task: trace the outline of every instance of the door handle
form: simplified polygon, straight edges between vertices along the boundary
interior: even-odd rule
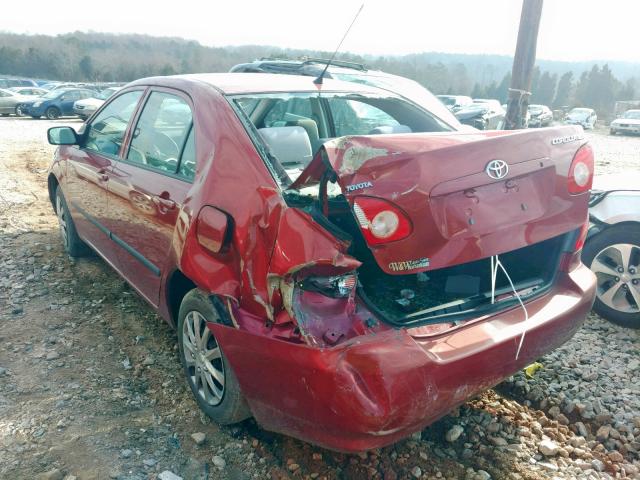
[[[166,210],[171,210],[175,209],[176,205],[176,204],[173,200],[160,197],[156,197],[156,200],[159,206]]]

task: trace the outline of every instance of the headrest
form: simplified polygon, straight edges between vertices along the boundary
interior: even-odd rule
[[[286,126],[284,127],[271,127],[258,129],[260,134],[270,149],[272,154],[285,166],[292,165],[300,165],[305,166],[312,160],[312,151],[309,137],[305,129],[300,126]]]

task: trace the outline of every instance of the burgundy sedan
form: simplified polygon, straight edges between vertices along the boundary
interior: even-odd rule
[[[179,351],[186,378],[200,408],[218,423],[230,424],[252,416],[266,429],[281,432],[336,450],[354,452],[387,445],[421,429],[480,391],[487,389],[569,339],[579,327],[594,301],[594,276],[580,261],[595,159],[578,126],[511,132],[460,131],[421,105],[375,87],[328,80],[317,86],[310,77],[234,73],[151,78],[134,81],[115,94],[78,130],[56,126],[48,131],[49,142],[59,146],[50,170],[49,189],[66,251],[73,257],[95,251],[177,330]]]

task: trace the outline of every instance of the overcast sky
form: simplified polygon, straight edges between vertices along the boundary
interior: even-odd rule
[[[24,2],[5,0],[0,7],[0,30],[9,32],[56,34],[75,30],[124,33],[138,33],[159,36],[177,36],[198,41],[207,46],[254,44],[299,48],[333,50],[361,4],[363,0],[230,1],[179,0],[175,1],[111,0],[104,2],[57,0],[30,0]],[[367,0],[358,20],[344,43],[342,50],[364,54],[399,54],[430,51],[462,53],[513,54],[522,0]],[[557,60],[622,60],[640,62],[640,0],[545,0],[538,46],[538,58]]]

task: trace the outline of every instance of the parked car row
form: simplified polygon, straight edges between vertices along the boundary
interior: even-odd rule
[[[56,119],[62,116],[77,115],[85,121],[108,98],[121,87],[108,84],[74,84],[57,82],[45,84],[41,87],[27,86],[10,87],[5,89],[0,89],[0,114],[4,116],[12,115],[21,116],[29,116],[36,118]]]

